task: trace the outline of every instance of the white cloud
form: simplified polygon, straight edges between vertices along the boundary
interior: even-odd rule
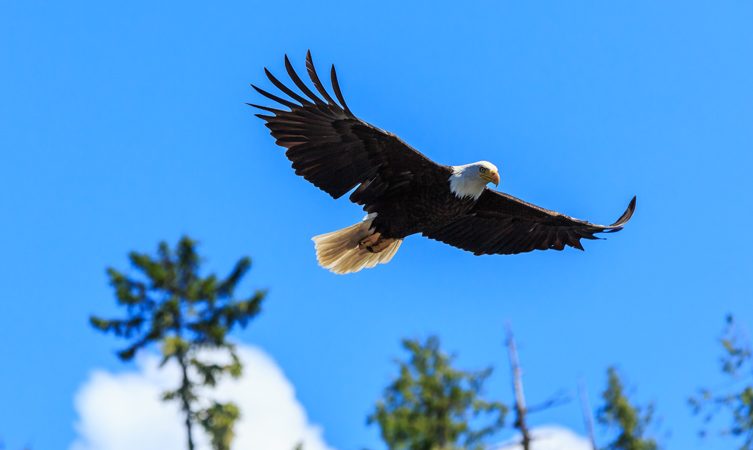
[[[593,450],[587,438],[577,434],[568,428],[554,425],[537,427],[531,430],[532,443],[531,450]],[[495,450],[522,450],[522,446],[520,443],[521,436],[517,435],[508,441],[499,445],[494,447]]]
[[[160,401],[161,393],[178,385],[180,376],[177,365],[171,363],[159,369],[159,357],[148,354],[137,357],[137,372],[111,373],[101,370],[95,370],[75,395],[75,407],[79,417],[75,426],[78,436],[69,450],[182,450],[186,448],[186,437],[178,403]],[[233,400],[239,407],[242,415],[235,427],[236,437],[233,443],[233,449],[291,450],[299,442],[304,442],[304,450],[332,450],[324,442],[321,428],[308,422],[304,407],[296,400],[293,386],[273,360],[258,348],[238,345],[238,353],[244,365],[244,374],[238,381],[227,377],[210,393],[213,398],[223,402]],[[203,430],[196,426],[193,434],[199,450],[209,449]]]

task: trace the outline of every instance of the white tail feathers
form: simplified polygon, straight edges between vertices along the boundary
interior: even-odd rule
[[[338,274],[354,273],[366,268],[371,268],[379,264],[389,262],[400,246],[402,239],[396,239],[380,252],[374,254],[365,248],[359,248],[359,243],[365,238],[374,234],[374,230],[371,226],[376,214],[369,214],[363,221],[349,227],[312,238],[315,244],[317,259],[322,267]]]

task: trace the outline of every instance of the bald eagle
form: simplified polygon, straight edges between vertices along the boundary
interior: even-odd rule
[[[568,246],[583,250],[580,239],[597,239],[594,233],[618,231],[632,216],[637,201],[634,196],[621,217],[609,227],[583,221],[527,203],[512,196],[487,188],[488,183],[499,184],[500,176],[496,166],[486,161],[463,165],[449,166],[437,164],[392,134],[358,119],[349,109],[342,95],[333,65],[331,71],[332,88],[339,103],[332,98],[321,82],[308,51],[306,59],[307,72],[320,98],[299,78],[286,55],[285,64],[288,75],[304,95],[294,92],[265,69],[266,76],[277,88],[293,100],[281,98],[252,85],[262,95],[288,108],[288,110],[248,104],[274,115],[255,114],[265,121],[278,145],[287,149],[286,155],[296,173],[336,199],[353,190],[349,197],[350,201],[362,205],[367,214],[363,221],[344,229],[313,237],[320,266],[339,274],[356,272],[391,260],[405,237],[416,233],[477,254],[511,254],[550,249],[561,250]]]

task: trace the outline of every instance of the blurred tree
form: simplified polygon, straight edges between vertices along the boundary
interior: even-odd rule
[[[214,448],[218,450],[227,450],[233,437],[233,425],[240,415],[237,406],[231,403],[223,404],[214,402],[203,410],[200,405],[207,402],[199,397],[197,387],[214,387],[219,377],[226,373],[239,378],[243,369],[232,343],[226,340],[227,333],[236,325],[243,327],[258,314],[266,292],[256,291],[249,299],[237,300],[233,296],[237,285],[252,266],[248,256],[239,260],[227,278],[220,280],[213,274],[203,278],[198,275],[201,259],[196,252],[196,242],[188,237],[182,237],[173,253],[165,241],[159,244],[156,257],[134,252],[129,253],[130,264],[142,274],[137,280],[111,268],[107,270],[118,304],[126,308],[127,318],[108,320],[93,316],[89,320],[93,328],[130,340],[130,345],[116,354],[122,361],[130,361],[137,351],[153,343],[160,346],[162,354],[161,366],[173,359],[181,368],[181,385],[175,389],[164,393],[163,400],[178,400],[183,410],[189,450],[194,450],[192,427],[197,422],[210,434]],[[205,349],[226,351],[230,362],[220,363],[199,351]]]
[[[591,450],[597,450],[593,419],[593,413],[588,398],[585,382],[582,377],[578,379],[579,390],[579,394],[582,412],[588,435]]]
[[[608,374],[607,387],[602,394],[604,405],[597,411],[597,420],[600,424],[619,430],[618,437],[604,448],[608,450],[660,450],[659,446],[654,438],[647,438],[645,435],[654,415],[654,404],[650,404],[645,408],[645,412],[640,408],[631,404],[626,394],[620,374],[615,367],[608,367]]]
[[[211,436],[211,440],[214,450],[229,450],[232,441],[234,437],[234,423],[240,416],[238,408],[235,404],[231,403],[222,404],[215,401],[212,406],[197,413],[197,419],[207,433]]]
[[[515,420],[512,426],[521,432],[521,445],[524,450],[529,450],[532,440],[526,419],[529,410],[526,406],[525,398],[523,389],[522,374],[523,372],[520,366],[517,354],[517,348],[514,339],[511,323],[505,321],[506,343],[508,348],[509,356],[513,378],[513,390],[515,398],[514,408],[515,414]]]
[[[513,425],[521,434],[521,439],[520,444],[523,450],[529,450],[534,440],[527,423],[527,418],[530,413],[533,413],[553,407],[569,401],[570,397],[561,392],[551,398],[543,403],[533,406],[527,406],[524,393],[522,376],[523,372],[519,362],[511,323],[507,320],[504,325],[513,381],[513,390],[515,398],[514,408],[515,418]]]
[[[407,362],[395,360],[399,367],[399,376],[384,390],[384,398],[377,402],[376,409],[367,419],[367,423],[378,423],[382,437],[390,450],[430,450],[479,449],[484,447],[483,438],[494,433],[503,427],[507,407],[499,402],[490,402],[481,398],[484,382],[492,372],[492,368],[474,372],[456,370],[451,365],[454,357],[441,352],[439,338],[431,336],[422,344],[417,340],[403,340],[402,345],[411,355]],[[478,429],[471,429],[470,421],[483,414],[491,420],[489,424]]]
[[[723,410],[729,411],[732,416],[732,425],[721,430],[719,434],[743,438],[743,442],[737,449],[744,450],[753,450],[753,362],[748,334],[743,324],[736,322],[732,315],[728,315],[726,319],[727,324],[720,342],[725,352],[720,359],[721,369],[724,374],[732,379],[731,383],[725,388],[713,392],[709,389],[699,389],[698,396],[687,399],[695,415],[703,414],[704,423],[708,424],[716,414]],[[708,433],[707,429],[702,429],[699,434],[705,437]]]

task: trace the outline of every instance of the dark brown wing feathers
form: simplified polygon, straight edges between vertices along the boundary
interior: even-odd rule
[[[342,106],[347,114],[352,115],[352,114],[347,105],[342,95],[337,78],[336,73],[335,67],[336,66],[332,65],[331,70],[331,75],[332,85],[336,96]],[[307,54],[310,56],[310,53]],[[312,65],[313,68],[313,62]]]
[[[594,233],[618,231],[631,218],[636,206],[636,198],[634,197],[621,217],[614,223],[608,226],[598,225],[583,221],[527,203],[509,195],[486,189],[470,212],[451,224],[442,228],[423,232],[425,236],[471,252],[477,255],[488,254],[511,254],[550,249],[561,250],[568,246],[583,250],[580,239],[598,239]]]
[[[310,50],[307,54],[306,65],[309,76],[312,80],[318,92],[327,100],[328,104],[333,105],[335,104],[335,102],[324,88],[317,74],[310,55]]]
[[[350,197],[353,202],[366,205],[380,201],[382,195],[408,188],[410,183],[426,177],[405,176],[420,170],[424,176],[433,172],[449,177],[448,168],[437,165],[393,135],[363,122],[354,116],[345,102],[341,92],[334,67],[331,72],[332,87],[339,104],[327,93],[315,69],[309,52],[306,59],[307,72],[316,90],[325,100],[318,96],[299,78],[286,55],[285,60],[286,71],[303,96],[284,85],[265,68],[265,73],[274,86],[296,102],[284,99],[251,85],[260,93],[269,99],[287,107],[289,111],[258,105],[251,105],[274,115],[256,114],[266,122],[277,144],[287,149],[286,155],[291,162],[295,172],[335,198],[340,197],[358,185],[363,185]]]

